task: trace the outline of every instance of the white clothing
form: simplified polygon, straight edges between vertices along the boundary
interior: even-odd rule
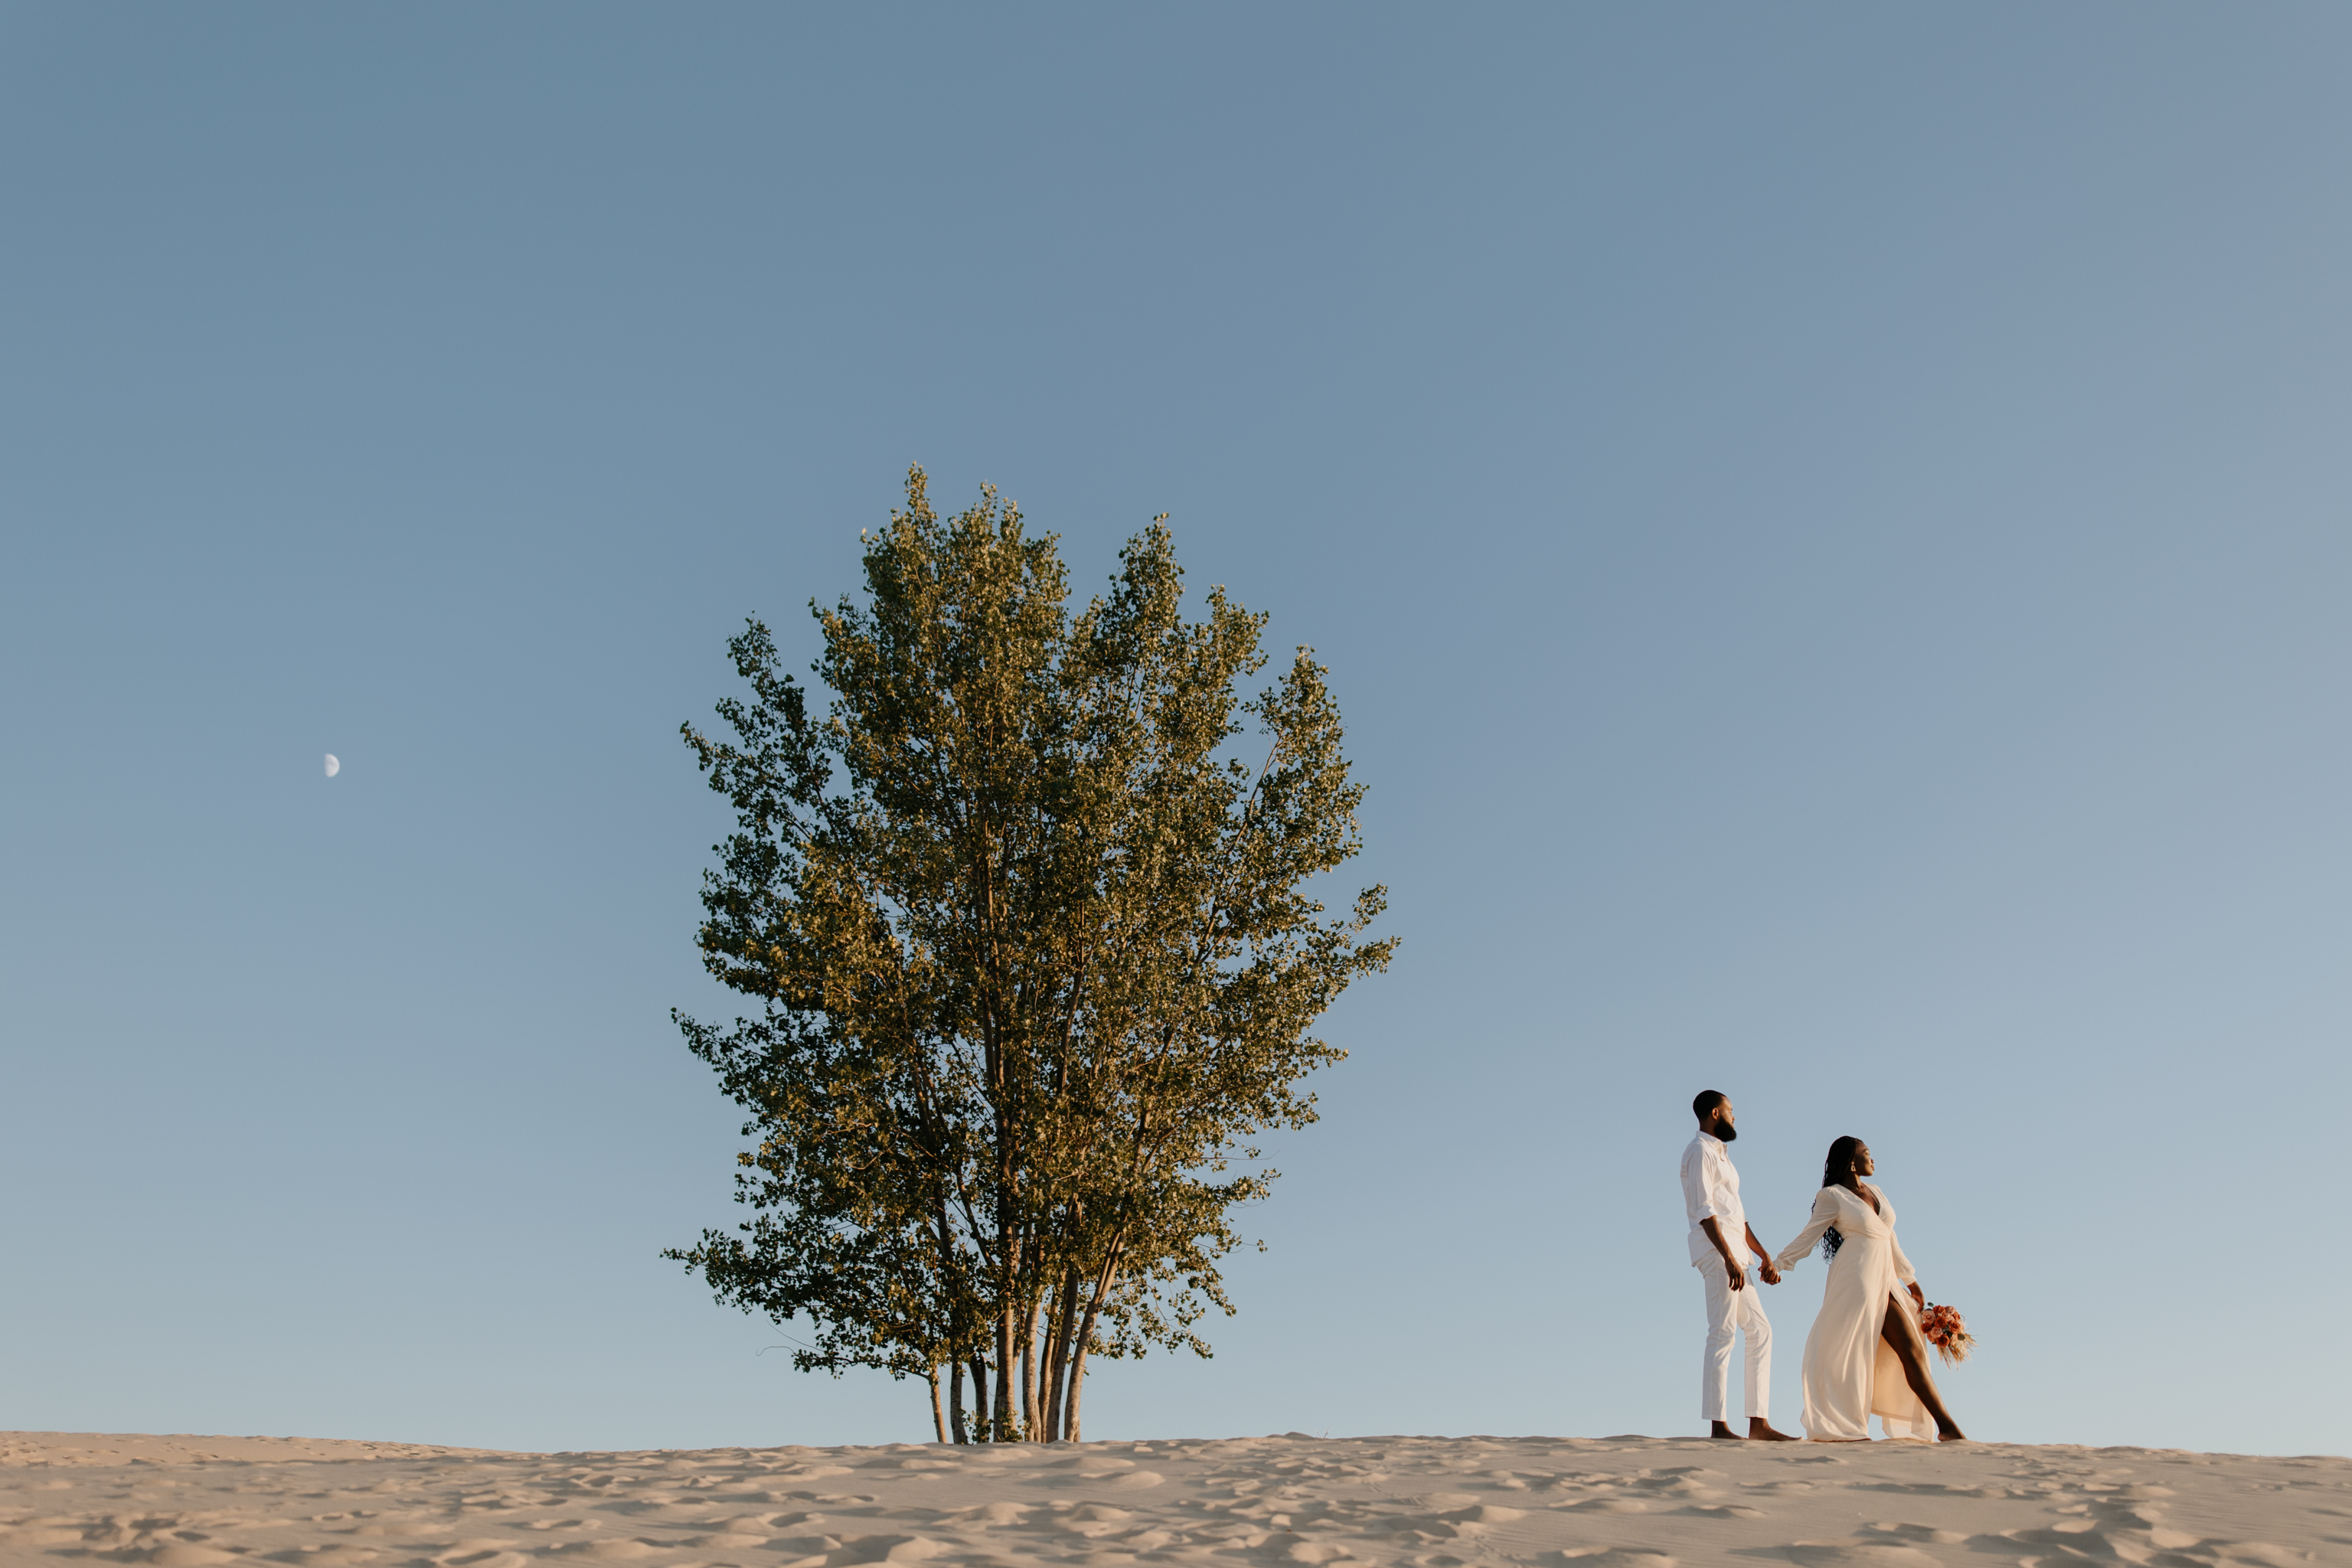
[[[1791,1270],[1833,1225],[1843,1238],[1830,1268],[1822,1308],[1806,1342],[1802,1371],[1804,1429],[1811,1439],[1867,1439],[1869,1415],[1878,1414],[1889,1437],[1933,1437],[1935,1424],[1906,1380],[1900,1360],[1881,1335],[1888,1310],[1899,1310],[1916,1326],[1918,1311],[1903,1288],[1916,1282],[1916,1273],[1895,1237],[1895,1210],[1879,1189],[1864,1184],[1878,1199],[1877,1206],[1842,1185],[1824,1186],[1816,1195],[1808,1225],[1774,1260],[1780,1271]]]
[[[1732,1291],[1725,1261],[1702,1225],[1714,1217],[1733,1257],[1745,1270],[1754,1262],[1739,1194],[1738,1177],[1723,1141],[1700,1131],[1683,1153],[1680,1173],[1689,1227],[1688,1247],[1693,1266],[1701,1271],[1705,1286],[1707,1329],[1703,1365],[1702,1419],[1727,1422],[1729,1361],[1735,1331],[1744,1337],[1745,1402],[1752,1420],[1768,1416],[1771,1333],[1760,1300],[1759,1282],[1751,1275],[1744,1289]]]
[[[1769,1393],[1770,1374],[1770,1329],[1760,1301],[1761,1287],[1752,1277],[1745,1289],[1734,1292],[1729,1287],[1727,1271],[1720,1257],[1710,1248],[1709,1257],[1698,1265],[1705,1283],[1707,1328],[1702,1395],[1702,1420],[1727,1422],[1729,1367],[1735,1329],[1744,1335],[1744,1390],[1746,1413],[1752,1419],[1769,1419]]]
[[[1714,1216],[1734,1258],[1745,1268],[1754,1258],[1747,1243],[1747,1225],[1739,1194],[1739,1182],[1723,1141],[1701,1131],[1685,1151],[1681,1162],[1681,1182],[1689,1226],[1688,1250],[1694,1267],[1703,1267],[1710,1260],[1721,1262],[1721,1256],[1705,1232],[1702,1221]]]

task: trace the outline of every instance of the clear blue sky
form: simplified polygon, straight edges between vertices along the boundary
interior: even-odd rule
[[[755,613],[807,657],[806,600],[841,594],[912,460],[957,502],[994,481],[1098,584],[1125,536],[1169,510],[1183,561],[1327,658],[1368,784],[1366,878],[1391,883],[1400,960],[1334,1014],[1321,1127],[1288,1137],[1213,1360],[1103,1365],[1088,1390],[1089,1434],[1695,1432],[1700,1316],[1673,1173],[1698,1087],[1733,1094],[1756,1227],[1776,1246],[1801,1223],[1832,1136],[1867,1137],[1931,1293],[1967,1310],[1985,1347],[1948,1386],[1979,1436],[2290,1452],[2352,1450],[2341,1192],[2352,1010],[2352,19],[2340,6],[5,6],[0,21],[0,1426],[290,1433],[541,1447],[901,1440],[928,1434],[919,1385],[795,1375],[775,1339],[656,1256],[731,1217],[736,1117],[666,1016],[727,1010],[691,948],[698,874],[725,823],[675,735],[730,689],[722,639]],[[1786,1422],[1822,1267],[1771,1293]]]

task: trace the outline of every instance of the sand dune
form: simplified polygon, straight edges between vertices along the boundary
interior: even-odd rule
[[[0,1434],[0,1563],[126,1562],[184,1568],[246,1561],[334,1568],[558,1568],[562,1563],[823,1568],[856,1563],[1132,1563],[1536,1564],[1637,1568],[1762,1560],[1821,1565],[2045,1564],[2092,1560],[2153,1566],[2352,1563],[2352,1459],[2225,1457],[2168,1450],[2008,1446],[1714,1444],[1696,1439],[1305,1437],[962,1449],[928,1446],[535,1455],[299,1438]]]

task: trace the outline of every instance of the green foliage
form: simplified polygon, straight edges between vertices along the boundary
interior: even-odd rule
[[[1201,621],[1181,616],[1181,573],[1160,521],[1128,543],[1109,594],[1074,616],[1054,537],[1027,537],[1016,510],[994,496],[942,522],[916,468],[888,527],[867,542],[865,603],[814,607],[825,642],[814,669],[834,698],[818,719],[757,621],[729,645],[751,697],[718,705],[731,739],[684,736],[739,821],[705,880],[700,944],[711,973],[762,1007],[727,1028],[678,1016],[688,1042],[750,1114],[738,1194],[754,1217],[674,1252],[728,1303],[817,1325],[803,1370],[870,1366],[905,1376],[951,1369],[954,1436],[1076,1436],[1086,1357],[1173,1345],[1210,1353],[1193,1328],[1212,1307],[1231,1313],[1216,1264],[1237,1243],[1231,1211],[1265,1194],[1275,1173],[1243,1170],[1257,1131],[1316,1119],[1304,1075],[1345,1055],[1310,1034],[1315,1021],[1358,973],[1385,968],[1395,939],[1361,940],[1385,899],[1375,887],[1331,919],[1308,885],[1358,853],[1357,805],[1324,672],[1303,647],[1274,685],[1244,700],[1264,624],[1213,589]],[[1264,748],[1254,766],[1234,747],[1254,728]]]

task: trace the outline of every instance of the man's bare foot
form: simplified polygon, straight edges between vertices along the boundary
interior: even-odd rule
[[[1748,1440],[1791,1441],[1802,1440],[1793,1436],[1780,1432],[1772,1427],[1765,1418],[1754,1417],[1749,1420]]]
[[[1969,1441],[1962,1431],[1955,1426],[1939,1430],[1937,1438],[1938,1442],[1963,1442]]]
[[[1710,1438],[1739,1441],[1737,1434],[1732,1431],[1727,1423],[1718,1420],[1711,1424]]]

